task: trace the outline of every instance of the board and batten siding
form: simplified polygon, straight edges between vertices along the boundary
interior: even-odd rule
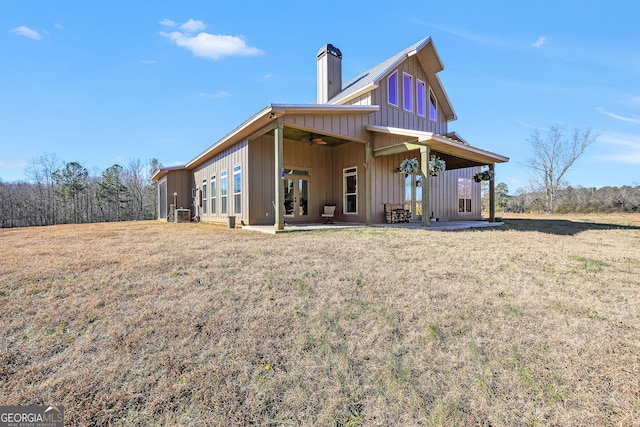
[[[431,188],[430,195],[430,200],[431,210],[434,214],[434,216],[443,220],[478,220],[482,219],[481,194],[481,184],[473,182],[472,178],[475,173],[480,171],[479,167],[447,170],[439,174],[435,177],[430,177]],[[471,213],[459,213],[458,184],[458,178],[466,178],[471,179]]]
[[[158,186],[159,196],[161,191],[166,193],[164,199],[159,198],[159,203],[163,201],[163,206],[159,206],[158,219],[166,220],[170,210],[170,206],[174,201],[174,193],[176,193],[177,204],[177,208],[181,208],[190,209],[192,204],[191,199],[191,189],[193,184],[192,175],[189,170],[183,169],[179,170],[171,170],[159,181]]]
[[[471,181],[472,199],[471,206],[473,212],[460,214],[458,210],[458,178],[471,178],[481,168],[466,168],[462,169],[448,170],[435,177],[430,177],[430,198],[431,210],[435,216],[444,220],[450,220],[481,219],[481,185]],[[418,150],[404,153],[379,157],[374,159],[372,174],[372,221],[378,223],[385,223],[384,207],[385,203],[402,204],[405,200],[405,174],[396,171],[403,159],[420,158]],[[429,216],[432,212],[426,212]]]
[[[308,216],[305,220],[311,222],[321,221],[322,207],[326,204],[332,204],[337,202],[334,189],[334,181],[332,177],[334,173],[333,160],[337,149],[288,139],[283,139],[283,162],[285,170],[294,169],[308,171],[307,178],[309,187]],[[250,171],[249,180],[249,224],[258,225],[270,225],[274,223],[275,177],[275,149],[274,137],[270,135],[264,135],[250,141],[249,148],[248,162]],[[296,219],[287,218],[287,222],[295,222]],[[354,142],[346,145],[362,145]]]
[[[437,106],[437,121],[429,120],[429,113],[428,109],[430,82],[416,57],[410,57],[396,68],[379,80],[378,87],[369,93],[349,101],[349,105],[380,105],[380,110],[372,114],[371,122],[377,125],[417,130],[446,135],[448,128],[448,122],[441,108]],[[412,111],[405,111],[403,107],[403,72],[411,75],[413,79],[413,107]],[[416,83],[418,79],[426,83],[426,117],[417,115]],[[388,104],[388,78],[394,71],[398,71],[398,107]],[[438,104],[442,101],[437,99]]]
[[[320,115],[288,114],[283,117],[284,124],[303,129],[310,129],[322,134],[340,137],[351,138],[365,141],[369,139],[368,131],[364,127],[370,123],[369,115],[346,115],[334,114]]]
[[[409,153],[401,153],[399,154],[391,155],[375,158],[372,173],[372,221],[375,223],[385,223],[384,205],[388,203],[393,204],[403,204],[405,197],[405,174],[396,171],[402,161],[406,158],[419,157],[419,153],[412,156],[408,156]]]
[[[336,205],[335,220],[346,222],[366,222],[366,174],[364,163],[366,159],[365,150],[366,145],[359,143],[348,143],[339,146],[332,149],[333,153],[333,168],[332,175],[333,196],[331,199],[331,203]],[[357,193],[357,213],[344,214],[344,169],[347,169],[357,167],[356,189]]]
[[[243,140],[214,156],[201,165],[193,171],[194,181],[194,185],[197,190],[202,190],[203,180],[206,180],[207,190],[206,198],[203,197],[203,203],[207,203],[206,214],[201,212],[200,216],[202,221],[213,222],[225,222],[228,216],[235,216],[237,224],[242,220],[248,220],[249,198],[249,188],[248,186],[250,171],[248,159],[248,140]],[[233,189],[233,170],[235,166],[241,166],[241,213],[235,213]],[[221,172],[227,170],[228,189],[227,187],[227,214],[221,214],[220,195],[221,189],[220,176]],[[217,207],[215,215],[211,211],[211,177],[216,175],[217,183],[217,190],[216,199]]]

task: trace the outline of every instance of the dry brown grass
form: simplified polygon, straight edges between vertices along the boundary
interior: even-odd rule
[[[67,425],[180,425],[341,426],[440,425],[531,426],[544,425],[621,426],[640,425],[640,217],[630,217],[509,219],[501,230],[442,232],[418,230],[367,228],[267,236],[203,224],[120,223],[0,230],[3,259],[0,269],[0,403],[5,404],[65,404]]]

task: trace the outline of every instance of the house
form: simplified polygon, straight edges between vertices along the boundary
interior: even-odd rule
[[[277,229],[283,229],[285,223],[320,222],[324,205],[335,205],[335,221],[372,224],[385,222],[385,204],[400,204],[412,213],[411,217],[428,227],[431,215],[446,220],[482,220],[480,199],[481,187],[472,177],[486,168],[493,171],[496,163],[507,162],[509,158],[471,145],[447,127],[450,121],[456,120],[456,114],[438,76],[443,66],[432,39],[428,36],[346,83],[342,83],[342,52],[330,44],[323,46],[317,54],[317,101],[313,104],[270,104],[183,166],[159,169],[152,178],[158,182],[159,218],[167,218],[172,205],[191,209],[191,215],[203,221],[226,222],[231,215],[248,225],[273,225]],[[432,177],[428,165],[431,155],[446,162],[446,170]],[[401,161],[416,158],[420,169],[416,174],[398,172]],[[490,194],[493,199],[494,179],[490,183]],[[489,220],[495,219],[492,207]]]

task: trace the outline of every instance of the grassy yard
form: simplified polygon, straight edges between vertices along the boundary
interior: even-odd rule
[[[340,426],[625,426],[640,425],[640,215],[633,216],[508,218],[500,229],[447,232],[378,228],[349,229],[270,236],[211,225],[137,222],[0,230],[0,302],[0,401],[2,405],[64,404],[66,425]]]

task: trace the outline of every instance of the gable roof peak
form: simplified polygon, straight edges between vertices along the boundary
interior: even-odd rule
[[[416,55],[421,65],[425,72],[430,78],[430,83],[440,102],[444,106],[445,114],[448,120],[455,120],[456,116],[454,111],[437,75],[437,73],[443,70],[444,66],[436,49],[431,36],[427,36],[411,45],[366,71],[360,74],[343,85],[342,90],[330,99],[327,103],[336,104],[341,104],[378,87],[378,82],[396,68],[403,62],[410,57]]]

